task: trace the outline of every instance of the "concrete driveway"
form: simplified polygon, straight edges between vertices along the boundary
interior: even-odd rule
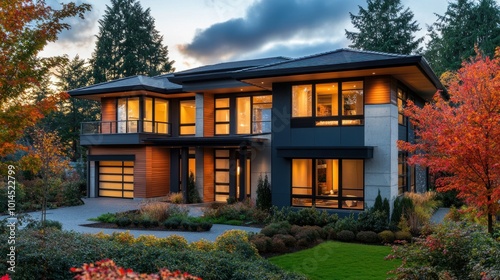
[[[107,198],[84,198],[85,205],[52,209],[47,210],[47,219],[61,222],[63,226],[63,230],[74,231],[84,233],[97,233],[102,232],[108,234],[115,232],[126,232],[128,230],[115,229],[106,229],[87,227],[81,225],[92,223],[88,219],[97,217],[102,214],[107,213],[113,213],[131,210],[138,209],[140,202],[129,199]],[[214,224],[212,228],[209,232],[192,232],[170,231],[131,230],[128,231],[136,237],[140,235],[153,235],[159,237],[165,237],[174,234],[184,236],[188,242],[196,241],[202,239],[213,241],[221,234],[226,231],[232,229],[239,229],[251,232],[261,232],[258,228]],[[201,212],[200,208],[195,206],[189,206],[191,215],[199,215]],[[29,214],[36,219],[41,219],[41,212],[33,212]]]

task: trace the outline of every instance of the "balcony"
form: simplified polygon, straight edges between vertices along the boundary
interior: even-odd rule
[[[127,121],[106,121],[84,122],[81,123],[80,138],[80,144],[84,146],[91,145],[129,144],[141,144],[145,138],[162,138],[171,136],[171,124],[167,122],[157,122],[142,120],[129,120]]]

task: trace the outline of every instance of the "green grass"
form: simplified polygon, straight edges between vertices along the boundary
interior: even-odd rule
[[[338,279],[387,279],[389,275],[386,273],[402,263],[398,260],[384,260],[385,257],[390,254],[391,248],[387,246],[367,245],[353,243],[331,242],[325,242],[313,248],[293,253],[270,258],[271,262],[288,271],[294,271],[306,275],[310,280],[321,279],[329,279],[333,280]]]

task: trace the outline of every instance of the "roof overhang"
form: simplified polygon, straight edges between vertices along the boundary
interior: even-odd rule
[[[285,158],[304,158],[337,159],[368,159],[373,158],[373,153],[374,147],[370,146],[357,146],[347,147],[343,146],[335,147],[330,146],[322,147],[318,146],[298,147],[295,146],[291,147],[282,146],[277,148],[277,156]]]
[[[183,84],[184,91],[194,92],[217,93],[226,93],[245,92],[249,92],[262,90],[262,88],[254,85],[232,79],[220,79],[218,80],[212,80],[208,81],[187,83]]]
[[[185,91],[179,92],[161,93],[152,91],[144,90],[130,90],[128,91],[118,91],[114,92],[112,91],[100,93],[90,93],[80,94],[70,93],[71,97],[83,99],[94,100],[98,101],[104,98],[117,97],[144,96],[157,97],[164,98],[175,97],[177,98],[190,97],[194,96],[194,93],[188,92],[183,92]]]

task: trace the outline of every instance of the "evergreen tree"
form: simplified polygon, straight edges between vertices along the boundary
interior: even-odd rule
[[[416,38],[414,33],[420,30],[418,23],[413,19],[414,15],[412,11],[408,8],[404,9],[400,0],[367,0],[367,10],[359,5],[359,15],[350,14],[351,22],[360,32],[345,31],[347,39],[351,40],[352,44],[349,46],[354,48],[371,51],[405,54],[417,53],[421,51],[420,44],[424,38]]]
[[[495,47],[500,45],[500,10],[494,0],[481,0],[478,4],[471,0],[456,0],[450,3],[444,15],[437,15],[438,19],[433,25],[428,28],[430,39],[426,47],[425,56],[436,73],[440,75],[447,71],[454,71],[460,68],[463,61],[475,55],[475,47],[477,47],[488,56],[493,56]]]
[[[99,20],[100,28],[95,49],[91,61],[95,83],[97,83],[139,74],[153,76],[174,71],[173,64],[175,62],[168,59],[168,48],[162,44],[163,38],[156,29],[154,20],[150,14],[150,9],[144,10],[140,4],[134,0],[111,0],[111,6],[108,5],[103,19]]]

